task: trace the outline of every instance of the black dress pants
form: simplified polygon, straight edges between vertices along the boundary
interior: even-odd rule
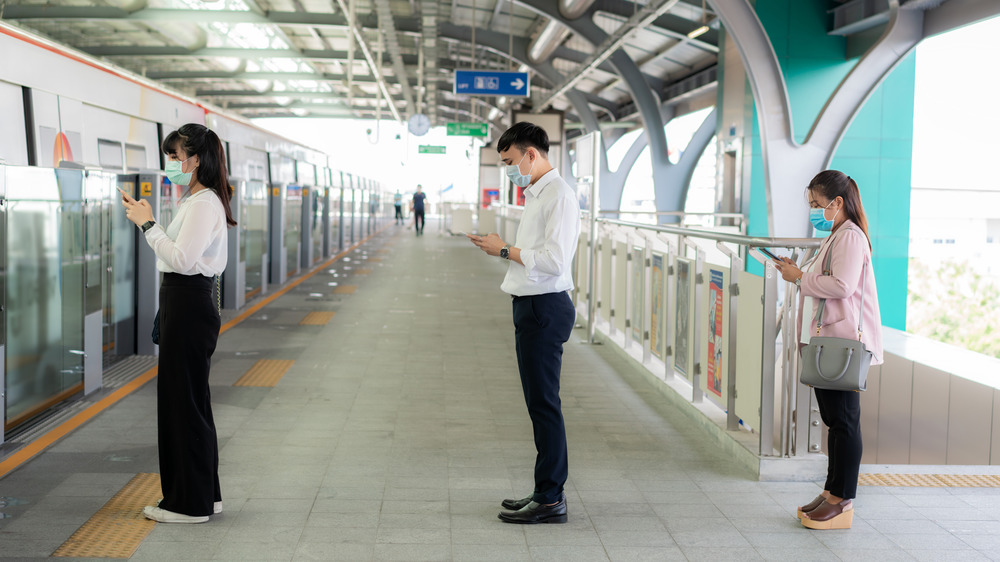
[[[543,504],[552,504],[560,500],[568,474],[566,435],[559,394],[563,345],[570,337],[577,313],[567,292],[513,298],[513,319],[515,327],[516,352],[524,397],[532,424],[536,451],[534,501]]]
[[[415,228],[418,233],[422,233],[425,222],[425,213],[424,209],[414,209],[414,216]]]
[[[204,516],[213,514],[213,503],[222,499],[218,475],[219,455],[208,380],[212,356],[216,347],[221,322],[213,295],[213,279],[200,275],[185,275],[165,273],[160,291],[160,326],[159,363],[157,381],[157,410],[160,477],[163,496],[160,507],[169,511],[192,516]]]
[[[863,447],[860,426],[860,396],[858,392],[817,389],[815,391],[822,420],[828,426],[828,471],[824,489],[829,491],[832,495],[846,499],[855,499]]]
[[[399,205],[395,205],[395,219],[396,223],[403,223],[402,207]]]

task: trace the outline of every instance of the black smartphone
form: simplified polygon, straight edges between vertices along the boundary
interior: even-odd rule
[[[766,248],[762,247],[756,248],[763,254],[771,259],[775,261],[782,262],[781,258],[774,254]]]

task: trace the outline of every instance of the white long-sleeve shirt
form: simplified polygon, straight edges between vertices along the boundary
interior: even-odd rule
[[[157,269],[162,272],[194,275],[198,274],[211,277],[222,273],[226,267],[228,255],[228,237],[225,210],[222,202],[213,190],[207,188],[185,198],[179,205],[175,217],[165,229],[158,223],[145,233],[145,238],[157,257]]]
[[[515,296],[525,296],[570,291],[574,286],[572,276],[572,261],[577,248],[580,230],[580,215],[578,198],[574,190],[562,179],[557,170],[552,169],[524,191],[525,203],[524,208],[513,246],[520,249],[521,264],[511,260],[501,290]]]

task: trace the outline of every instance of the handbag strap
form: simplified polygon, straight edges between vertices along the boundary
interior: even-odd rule
[[[868,261],[867,255],[865,255],[862,271],[861,300],[859,312],[858,337],[860,342],[863,331],[863,307],[865,291],[866,273],[866,269]],[[816,333],[818,335],[822,326],[822,317],[825,306],[826,298],[822,298],[818,304],[816,317],[817,323],[817,328]],[[831,271],[833,241],[828,248],[823,271],[823,275],[832,275],[832,269]]]

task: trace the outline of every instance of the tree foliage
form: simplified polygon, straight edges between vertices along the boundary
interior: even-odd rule
[[[908,285],[907,331],[984,354],[1000,358],[1000,320],[996,317],[1000,307],[1000,285],[994,278],[977,273],[967,261],[950,259],[939,262],[930,262],[912,258],[909,260]]]

